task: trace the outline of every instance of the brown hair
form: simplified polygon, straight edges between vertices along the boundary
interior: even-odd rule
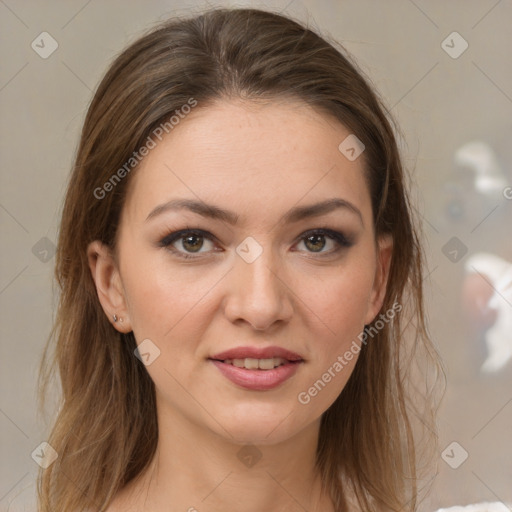
[[[391,233],[394,248],[383,312],[400,303],[404,308],[363,346],[357,364],[344,390],[322,417],[317,457],[325,492],[329,493],[338,511],[346,510],[349,488],[362,510],[417,510],[419,457],[414,419],[419,417],[418,425],[427,425],[423,446],[435,447],[431,426],[434,410],[431,389],[421,390],[411,384],[412,361],[419,362],[418,368],[439,370],[438,356],[429,338],[424,317],[422,282],[422,253],[394,131],[382,103],[343,50],[302,25],[282,15],[255,9],[214,9],[193,17],[166,21],[133,43],[116,58],[98,87],[88,110],[64,203],[57,250],[55,276],[61,292],[55,321],[41,365],[41,406],[54,370],[58,369],[62,391],[59,412],[48,440],[58,453],[58,459],[38,476],[39,512],[104,511],[118,491],[147,467],[155,452],[158,436],[154,385],[142,363],[133,354],[136,344],[133,333],[121,334],[113,328],[100,305],[88,265],[86,247],[96,239],[115,249],[117,228],[132,170],[99,200],[96,193],[135,153],[160,124],[194,97],[201,109],[216,100],[233,97],[251,100],[297,98],[348,127],[365,145],[364,160],[372,202],[376,237]],[[415,376],[430,387],[428,371]],[[404,332],[409,325],[412,337]]]

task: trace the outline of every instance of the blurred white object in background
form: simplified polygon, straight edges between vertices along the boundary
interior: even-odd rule
[[[496,319],[493,324],[485,333],[485,338],[488,355],[481,368],[481,372],[490,373],[500,371],[512,358],[512,263],[505,260],[493,254],[483,252],[474,254],[465,262],[465,269],[468,274],[480,274],[488,281],[490,288],[492,285],[493,292],[485,306],[486,309],[496,311]]]
[[[506,505],[501,502],[496,502],[490,503],[484,502],[486,503],[482,503],[464,506],[454,506],[452,507],[439,509],[439,510],[435,512],[509,512],[512,510],[511,505]]]
[[[454,157],[457,165],[469,168],[473,170],[475,174],[474,181],[474,187],[477,192],[487,195],[501,194],[508,184],[503,170],[498,161],[494,151],[488,144],[481,141],[475,141],[464,144],[457,150]]]

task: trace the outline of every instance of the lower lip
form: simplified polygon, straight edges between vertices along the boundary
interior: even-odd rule
[[[215,360],[211,360],[213,364],[217,367],[224,376],[234,383],[246,389],[261,391],[273,389],[281,384],[295,374],[301,362],[289,362],[271,370],[251,370],[237,367],[231,364],[227,364],[221,361]]]

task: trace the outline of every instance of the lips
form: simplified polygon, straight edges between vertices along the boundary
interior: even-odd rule
[[[253,347],[238,347],[214,355],[209,359],[226,378],[238,386],[249,390],[260,391],[270,390],[278,386],[294,375],[304,361],[300,355],[291,351],[278,347],[257,348]]]
[[[210,357],[210,359],[221,361],[230,360],[251,358],[252,359],[260,359],[281,358],[291,362],[301,361],[304,359],[298,354],[280,347],[272,346],[264,348],[254,347],[238,347],[222,352]]]

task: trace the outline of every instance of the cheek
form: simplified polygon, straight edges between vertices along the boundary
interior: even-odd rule
[[[372,279],[368,272],[368,266],[360,266],[355,265],[329,278],[329,286],[323,287],[311,303],[313,311],[322,317],[315,328],[310,328],[311,346],[314,350],[310,368],[305,377],[305,381],[297,397],[298,402],[304,407],[304,414],[315,417],[320,415],[328,409],[343,390],[355,367],[361,350],[361,335],[368,306],[368,302],[371,291]]]
[[[180,311],[186,308],[190,291],[190,287],[184,285],[179,278],[181,274],[177,273],[173,275],[163,263],[160,257],[155,258],[154,253],[138,248],[135,243],[123,247],[124,255],[121,266],[126,300],[132,328],[137,341],[147,338],[156,339],[161,338],[163,332],[172,328],[172,322],[178,322]]]
[[[369,306],[370,295],[372,291],[373,275],[368,270],[371,266],[371,262],[362,262],[358,265],[347,265],[338,272],[331,272],[330,276],[324,280],[321,286],[317,286],[318,292],[309,300],[312,310],[319,318],[320,324],[324,326],[325,334],[322,338],[326,341],[328,346],[336,347],[348,343],[362,331]],[[306,289],[302,293],[307,296]]]
[[[211,320],[212,310],[216,287],[222,284],[221,278],[225,271],[216,272],[206,270],[200,271],[198,267],[173,265],[163,250],[158,255],[154,252],[134,251],[125,251],[129,256],[124,259],[123,278],[131,324],[137,342],[150,338],[164,353],[164,349],[172,349],[172,353],[182,353],[194,351],[197,347],[203,333]]]

